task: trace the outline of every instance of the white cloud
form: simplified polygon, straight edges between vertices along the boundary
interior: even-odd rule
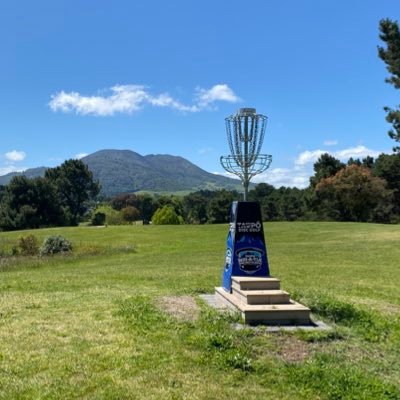
[[[28,168],[24,167],[17,167],[12,165],[8,165],[10,166],[0,167],[0,176],[2,176],[12,172],[21,172],[26,170]]]
[[[273,168],[261,174],[256,176],[253,180],[254,183],[260,183],[264,182],[272,185],[275,187],[279,187],[283,186],[288,187],[293,187],[304,188],[308,186],[310,174],[304,169],[288,168]]]
[[[141,105],[147,98],[147,94],[143,86],[129,85],[115,86],[111,88],[111,95],[107,97],[99,96],[83,96],[76,92],[66,93],[62,91],[53,96],[49,104],[51,109],[55,111],[70,112],[74,111],[78,114],[85,115],[89,114],[103,116],[113,115],[118,112],[123,113],[131,113],[140,109]]]
[[[158,107],[165,107],[177,110],[183,112],[198,112],[206,108],[211,104],[218,101],[236,102],[240,100],[228,85],[224,84],[218,84],[209,89],[196,88],[195,104],[190,105],[186,105],[175,99],[167,93],[154,95],[149,92],[148,88],[142,85],[117,85],[110,88],[110,94],[107,96],[102,95],[84,96],[77,92],[71,92],[67,93],[62,91],[51,96],[50,107],[54,112],[59,111],[67,113],[72,112],[82,115],[111,116],[117,113],[132,114],[147,105]]]
[[[334,152],[333,155],[341,160],[347,160],[352,157],[355,158],[363,158],[367,156],[376,157],[383,152],[370,149],[362,145],[358,146],[349,148]]]
[[[326,146],[334,146],[338,144],[338,141],[336,140],[327,140],[322,143]]]
[[[77,154],[72,158],[76,159],[80,159],[87,156],[89,154],[87,153],[79,153]]]
[[[309,179],[313,174],[312,166],[322,154],[327,153],[345,162],[351,157],[356,158],[363,158],[367,156],[377,157],[382,151],[373,150],[361,145],[352,147],[332,152],[332,151],[319,149],[310,151],[308,150],[301,152],[296,159],[293,168],[277,168],[269,170],[262,174],[255,177],[254,182],[266,182],[276,187],[282,186],[303,188],[307,187],[309,183]]]
[[[362,145],[357,146],[339,150],[333,152],[329,150],[319,150],[321,149],[311,151],[307,150],[299,154],[295,161],[296,165],[301,167],[307,164],[316,162],[321,155],[325,153],[331,154],[333,157],[337,158],[342,161],[346,161],[350,158],[364,158],[367,156],[376,157],[383,152],[381,151],[373,150],[366,147]]]
[[[165,93],[154,97],[152,96],[148,96],[147,99],[148,103],[154,106],[164,107],[168,107],[179,111],[186,112],[196,112],[201,110],[195,105],[189,106],[185,105],[174,99],[167,93]]]
[[[297,159],[295,160],[295,164],[301,166],[303,166],[309,163],[314,162],[323,154],[327,152],[328,151],[320,150],[316,150],[312,151],[306,150],[298,155]]]
[[[5,153],[5,156],[6,160],[14,162],[16,162],[24,160],[26,157],[26,153],[23,151],[12,150],[12,151]]]
[[[304,169],[299,170],[288,168],[274,168],[267,171],[254,177],[251,182],[256,184],[261,183],[267,183],[277,188],[282,186],[289,187],[293,187],[304,188],[308,186],[309,182],[310,173]],[[215,174],[224,176],[235,179],[239,179],[236,175],[226,172],[212,172]]]
[[[216,101],[226,101],[231,103],[235,103],[241,100],[232,90],[227,84],[218,84],[207,90],[206,89],[198,88],[196,89],[197,93],[196,98],[197,98],[197,102],[200,107],[206,107],[210,104]]]

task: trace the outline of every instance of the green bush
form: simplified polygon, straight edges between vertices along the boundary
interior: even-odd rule
[[[152,223],[156,225],[178,225],[182,223],[183,219],[178,216],[172,206],[167,205],[163,207],[158,209],[157,209],[152,218]]]
[[[91,219],[91,225],[96,226],[101,226],[105,224],[106,218],[106,214],[102,212],[95,212]]]
[[[18,249],[20,254],[26,256],[33,256],[38,254],[39,252],[39,246],[38,239],[33,235],[31,234],[27,236],[22,236],[19,238],[18,245]]]
[[[108,225],[126,225],[128,221],[125,221],[121,212],[113,209],[110,205],[101,205],[96,208],[95,213],[101,213],[105,214],[105,223]]]
[[[59,235],[53,235],[55,236],[50,236],[45,239],[40,249],[40,255],[43,256],[48,255],[52,255],[58,253],[64,253],[68,252],[72,250],[72,245],[68,240],[63,237]]]
[[[136,207],[132,206],[128,206],[121,209],[121,213],[124,220],[128,222],[134,222],[140,219],[140,212]]]

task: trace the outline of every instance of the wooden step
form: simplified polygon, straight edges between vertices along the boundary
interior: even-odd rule
[[[280,290],[280,280],[276,278],[268,277],[252,277],[232,276],[231,281],[232,279],[232,287],[242,290]]]
[[[242,301],[236,296],[225,291],[221,286],[216,289],[216,298],[228,306],[234,309],[238,309],[241,313],[245,323],[250,324],[257,324],[261,323],[273,325],[307,325],[311,323],[310,316],[310,309],[292,300],[289,301],[289,304],[247,304]]]
[[[242,301],[248,304],[290,304],[290,297],[288,293],[282,290],[240,290],[233,286],[232,290],[232,294],[237,297]]]

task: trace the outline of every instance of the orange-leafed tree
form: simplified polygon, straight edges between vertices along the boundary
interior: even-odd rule
[[[321,205],[324,209],[324,213],[332,219],[346,221],[357,221],[364,222],[368,221],[387,222],[390,217],[392,209],[392,191],[387,188],[387,182],[383,179],[372,175],[371,170],[368,168],[354,164],[340,170],[333,176],[322,179],[317,185],[315,191]]]

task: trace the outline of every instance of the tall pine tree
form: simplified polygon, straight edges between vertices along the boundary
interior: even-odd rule
[[[400,29],[397,21],[393,21],[389,19],[382,19],[380,22],[380,39],[386,44],[386,48],[378,46],[378,52],[379,56],[385,63],[390,76],[386,78],[386,82],[392,84],[396,89],[400,89]],[[393,127],[388,133],[391,138],[400,143],[400,109],[393,109],[389,107],[384,107],[384,109],[387,113],[386,119]],[[393,147],[394,151],[400,152],[400,146]]]

